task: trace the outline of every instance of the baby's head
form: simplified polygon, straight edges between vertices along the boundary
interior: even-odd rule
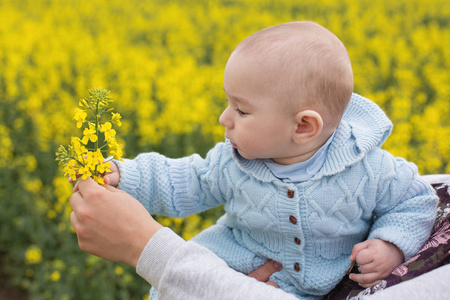
[[[254,74],[258,76],[270,75],[267,84],[273,89],[280,104],[286,103],[289,110],[313,109],[322,114],[325,125],[332,124],[337,125],[351,97],[353,86],[353,76],[350,59],[346,49],[342,43],[335,35],[325,28],[313,22],[305,21],[299,21],[276,25],[257,32],[244,39],[235,49],[233,55],[251,58],[257,63],[266,65],[268,74]]]
[[[233,98],[239,99],[244,98],[254,106],[266,106],[270,101],[272,114],[284,115],[283,119],[295,118],[298,113],[304,111],[317,113],[322,122],[319,135],[315,138],[323,139],[331,134],[338,125],[351,96],[353,88],[353,76],[349,56],[343,44],[335,35],[323,27],[313,22],[301,21],[276,25],[262,30],[253,34],[245,39],[239,44],[231,55],[225,68],[224,85],[225,91],[230,102],[240,111],[239,105]],[[226,128],[224,113],[221,117],[221,122]]]

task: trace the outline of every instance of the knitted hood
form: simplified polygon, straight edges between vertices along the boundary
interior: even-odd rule
[[[371,101],[357,94],[353,93],[350,101],[345,111],[340,124],[337,129],[335,136],[329,148],[327,158],[321,171],[316,175],[331,175],[340,172],[349,166],[359,161],[369,152],[373,149],[381,146],[390,134],[393,127],[392,123],[378,105]]]
[[[332,175],[342,171],[347,167],[361,160],[368,152],[377,147],[380,147],[391,133],[393,125],[381,108],[373,102],[357,94],[353,93],[350,101],[345,111],[340,124],[336,130],[334,138],[329,147],[327,157],[322,168],[311,180],[317,180],[324,176]],[[240,156],[238,152],[233,148],[227,139],[226,144],[232,152],[232,155],[241,169],[246,172],[250,173],[257,179],[268,182],[276,179],[261,159],[248,160]]]

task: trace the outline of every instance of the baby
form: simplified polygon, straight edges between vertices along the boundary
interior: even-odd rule
[[[433,224],[437,199],[432,188],[420,178],[415,165],[379,149],[391,132],[392,124],[379,107],[371,101],[353,93],[353,76],[349,56],[344,46],[336,36],[318,24],[303,21],[283,24],[267,28],[248,37],[237,46],[226,64],[224,76],[224,88],[229,104],[218,120],[225,128],[226,141],[215,146],[204,159],[198,155],[177,159],[170,159],[156,153],[147,153],[112,166],[112,173],[105,176],[105,182],[119,187],[135,197],[153,214],[163,214],[175,217],[184,217],[223,204],[226,212],[215,224],[192,240],[209,248],[236,270],[247,274],[270,259],[280,262],[284,267],[270,278],[282,289],[302,299],[321,299],[340,281],[355,260],[359,265],[362,274],[351,274],[351,278],[365,287],[375,284],[390,274],[393,269],[414,255],[428,238]]]

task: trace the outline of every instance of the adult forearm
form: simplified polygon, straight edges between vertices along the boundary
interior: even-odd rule
[[[215,299],[219,300],[226,299],[238,299],[255,300],[274,299],[293,300],[297,298],[285,292],[230,269],[225,262],[207,249],[193,242],[186,242],[168,228],[163,228],[153,236],[142,253],[137,266],[137,272],[158,290],[159,299]]]

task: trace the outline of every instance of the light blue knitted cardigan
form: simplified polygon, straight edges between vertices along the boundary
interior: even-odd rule
[[[118,163],[121,175],[120,188],[139,200],[151,213],[180,217],[200,212],[225,203],[226,214],[213,226],[201,233],[194,240],[212,250],[232,267],[242,272],[249,272],[270,258],[282,263],[283,269],[271,277],[283,289],[305,299],[320,297],[330,291],[344,276],[350,265],[349,256],[354,245],[368,238],[379,238],[393,243],[401,249],[407,260],[417,252],[429,236],[434,220],[437,198],[432,188],[420,178],[415,165],[379,149],[392,130],[392,124],[377,105],[354,93],[331,144],[323,167],[311,180],[297,184],[284,183],[275,177],[261,159],[248,160],[241,157],[228,142],[217,144],[204,159],[198,155],[177,159],[170,159],[156,153],[141,154],[136,159]]]

